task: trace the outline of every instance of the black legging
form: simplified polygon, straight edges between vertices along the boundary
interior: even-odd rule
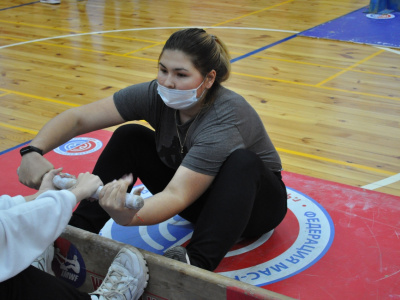
[[[70,284],[66,282],[32,266],[29,267],[15,276],[7,280],[0,283],[0,299],[4,300],[9,299],[17,300],[18,299],[24,300],[28,299],[33,300],[90,300],[91,298],[89,294],[80,291]]]
[[[287,210],[287,199],[286,188],[281,178],[280,172],[275,173],[267,169],[259,157],[248,150],[235,150],[222,166],[209,189],[197,200],[179,214],[194,224],[194,231],[190,242],[186,248],[190,258],[191,264],[209,270],[214,270],[229,250],[240,237],[254,237],[274,229],[283,219]],[[131,124],[122,126],[115,131],[108,144],[101,155],[92,173],[98,175],[105,184],[126,174],[132,173],[135,180],[139,178],[152,194],[160,193],[173,177],[175,170],[168,167],[159,159],[156,151],[154,131],[140,125]],[[93,232],[98,233],[110,217],[100,206],[97,202],[82,201],[74,213],[69,224]]]

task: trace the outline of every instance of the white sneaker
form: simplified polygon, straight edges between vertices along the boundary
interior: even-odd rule
[[[41,3],[54,4],[60,4],[61,2],[61,0],[40,0]]]
[[[55,245],[51,244],[46,249],[39,257],[35,259],[33,263],[31,265],[41,270],[54,276],[55,275],[51,267],[54,256],[54,246]]]
[[[128,248],[122,248],[117,255],[112,263],[104,280],[99,288],[90,295],[98,295],[100,300],[107,300],[111,299],[116,300],[136,300],[140,298],[146,288],[149,278],[147,264],[139,250],[134,252]]]

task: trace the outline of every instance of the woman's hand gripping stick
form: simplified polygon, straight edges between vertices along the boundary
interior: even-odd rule
[[[60,189],[68,189],[72,187],[76,184],[76,178],[72,177],[68,177],[71,175],[67,174],[66,173],[67,177],[65,177],[58,175],[54,176],[53,182],[54,186]],[[144,206],[144,201],[142,197],[138,195],[126,193],[125,207],[132,209],[139,210]],[[97,199],[99,199],[99,194],[101,190],[104,187],[100,186],[97,190],[92,196],[92,198]]]

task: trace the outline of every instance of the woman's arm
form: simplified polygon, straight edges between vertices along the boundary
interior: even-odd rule
[[[37,147],[46,153],[70,140],[72,138],[81,134],[116,125],[125,122],[117,110],[113,100],[113,96],[111,96],[93,103],[67,110],[57,116],[44,125],[35,138],[31,141],[30,145]],[[44,174],[55,167],[50,162],[39,154],[35,152],[31,152],[24,155],[22,158],[18,173],[20,182],[30,187],[35,188],[39,186]]]
[[[102,183],[99,177],[86,172],[79,175],[76,185],[70,190],[55,191],[52,182],[53,177],[60,172],[62,168],[48,172],[45,176],[39,192],[34,195],[40,194],[34,201],[25,202],[21,196],[16,197],[0,196],[1,201],[7,200],[6,204],[1,203],[0,208],[0,282],[5,280],[14,276],[29,266],[33,261],[37,257],[60,235],[68,223],[72,214],[73,209],[77,203],[93,194]]]
[[[145,206],[138,212],[124,207],[125,195],[129,182],[121,180],[109,184],[104,187],[100,195],[100,204],[110,215],[116,223],[127,226],[150,225],[157,224],[169,219],[182,211],[189,206],[201,196],[206,191],[215,177],[195,172],[185,167],[180,166],[167,187],[161,192],[149,198],[145,199]]]
[[[0,282],[5,280],[14,276],[29,266],[33,261],[37,257],[60,235],[70,219],[73,209],[76,204],[76,198],[70,191],[47,191],[39,196],[37,200],[14,206],[6,210],[0,210],[0,242],[1,246],[0,255]]]

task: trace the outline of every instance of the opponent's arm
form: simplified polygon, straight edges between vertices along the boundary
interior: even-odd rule
[[[123,206],[126,191],[129,184],[128,182],[121,180],[111,183],[105,186],[100,194],[100,204],[118,224],[127,226],[150,225],[157,224],[170,218],[181,212],[195,201],[206,191],[215,177],[195,172],[185,167],[180,166],[167,187],[161,192],[149,198],[145,199],[145,203],[142,209],[137,213]]]
[[[82,106],[70,109],[61,113],[44,125],[35,138],[31,141],[30,145],[38,148],[42,150],[44,154],[61,145],[78,135],[115,125],[125,122],[117,110],[113,100],[113,95],[104,99]],[[38,188],[45,173],[54,168],[50,162],[39,154],[35,152],[31,152],[23,155],[18,173],[20,182],[32,188]]]

